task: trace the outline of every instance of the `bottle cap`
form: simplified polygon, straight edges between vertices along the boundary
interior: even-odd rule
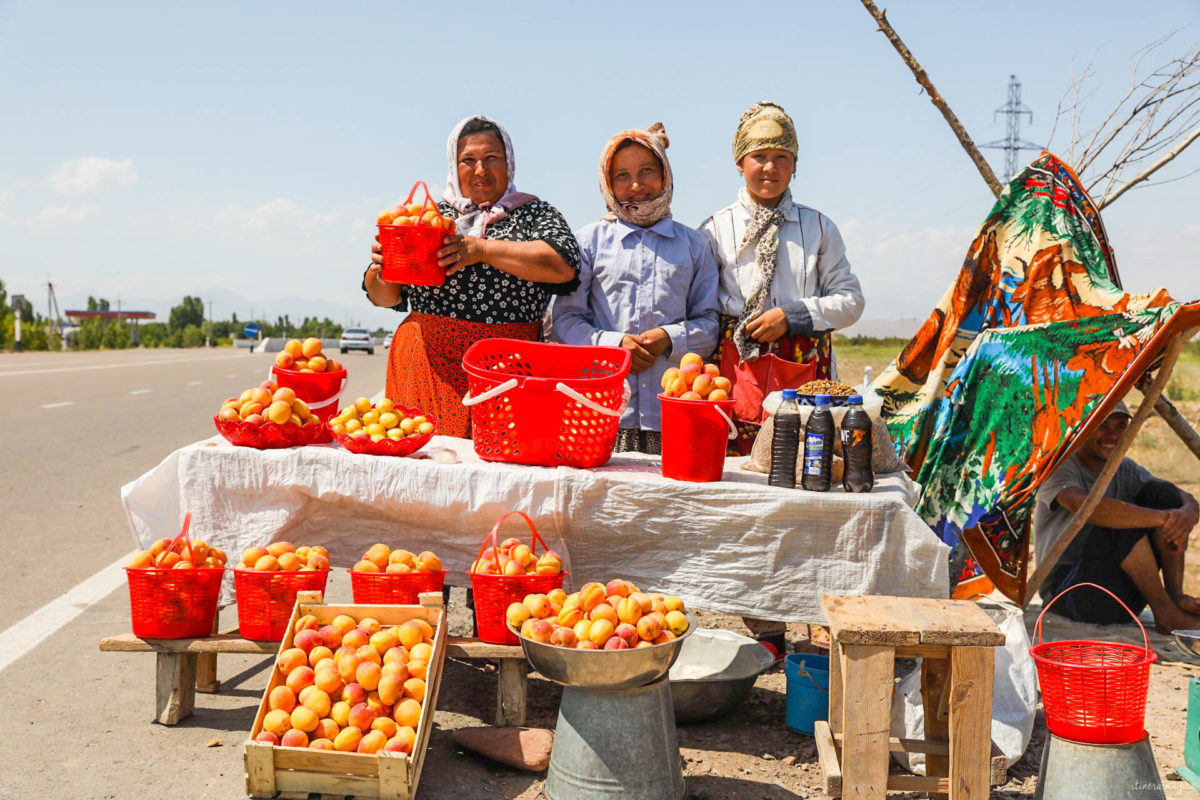
[[[863,401],[861,395],[853,394],[848,397],[847,401],[848,405],[862,405]]]
[[[796,389],[788,388],[782,389],[782,400],[792,400],[797,399],[798,393]]]
[[[814,402],[818,405],[829,405],[831,401],[830,400],[830,396],[827,394],[817,394],[814,398]]]

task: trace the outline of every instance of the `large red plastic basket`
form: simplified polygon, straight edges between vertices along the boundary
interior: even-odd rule
[[[500,338],[477,341],[464,353],[463,366],[469,380],[469,395],[463,402],[471,408],[472,436],[476,453],[484,460],[547,466],[596,467],[610,460],[618,429],[625,380],[632,360],[627,350],[611,347],[552,344]]]
[[[445,268],[438,266],[436,253],[442,246],[445,237],[453,232],[440,227],[419,224],[415,225],[378,225],[378,239],[381,245],[383,262],[381,272],[382,280],[403,284],[439,286],[445,284]],[[427,203],[431,198],[424,182],[418,181],[411,190],[405,204],[410,203],[418,186],[424,188]]]
[[[527,594],[536,593],[544,594],[556,588],[561,588],[568,573],[564,571],[556,574],[511,576],[497,575],[469,572],[473,588],[477,634],[480,639],[488,643],[514,645],[520,644],[520,639],[507,627],[506,614],[508,606],[515,602],[520,602]],[[497,536],[500,525],[509,517],[515,514],[520,515],[528,523],[532,533],[530,547],[537,554],[536,544],[540,542],[543,550],[547,549],[531,519],[522,512],[509,512],[501,517],[493,527],[480,549],[477,559],[482,557],[490,541],[494,556],[498,555]]]
[[[1047,726],[1050,732],[1062,738],[1085,743],[1108,744],[1127,744],[1139,741],[1145,736],[1144,722],[1150,665],[1157,660],[1157,655],[1150,647],[1144,626],[1118,598],[1106,589],[1091,583],[1081,583],[1068,588],[1048,603],[1039,616],[1035,628],[1036,643],[1029,649],[1037,668]],[[1086,640],[1042,641],[1042,616],[1064,594],[1082,586],[1098,588],[1112,596],[1132,616],[1142,630],[1145,646]]]
[[[127,568],[126,572],[128,580],[133,634],[140,638],[171,639],[204,637],[212,634],[224,568],[163,569],[159,568]]]
[[[381,604],[418,605],[420,592],[442,592],[444,585],[446,570],[434,572],[383,573],[360,572],[348,569],[351,579],[353,600],[354,604]]]
[[[243,639],[259,641],[278,641],[283,640],[298,591],[324,591],[330,570],[272,571],[258,571],[234,568],[234,579],[240,634]]]

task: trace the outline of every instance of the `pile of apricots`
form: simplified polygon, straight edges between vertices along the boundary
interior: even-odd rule
[[[325,571],[331,569],[327,549],[320,546],[295,546],[289,542],[280,541],[264,546],[251,546],[244,551],[240,563],[234,568],[248,571],[265,572]]]
[[[301,342],[297,339],[291,339],[285,344],[284,349],[276,355],[275,363],[278,368],[308,373],[329,372],[338,372],[343,370],[344,366],[334,358],[326,358],[323,352],[321,339],[310,337]]]
[[[380,213],[377,217],[377,225],[418,226],[440,228],[452,233],[457,229],[454,220],[444,217],[433,200],[429,198],[424,204],[418,203],[401,204]]]
[[[661,387],[665,396],[687,400],[707,400],[712,401],[729,400],[731,395],[731,380],[720,375],[720,371],[717,365],[704,363],[703,358],[696,353],[687,353],[682,358],[679,367],[667,368],[661,379]]]
[[[267,380],[255,388],[245,390],[237,397],[231,397],[225,400],[217,416],[222,421],[237,421],[260,425],[269,422],[301,426],[322,424],[320,420],[296,394],[290,387],[279,387],[275,381]]]
[[[211,547],[201,540],[190,540],[190,549],[188,543],[182,539],[173,543],[171,539],[162,538],[155,541],[148,550],[137,551],[128,563],[127,567],[139,569],[149,568],[172,569],[211,568],[223,569],[227,562],[227,555],[219,548]]]
[[[534,554],[530,546],[515,538],[508,538],[501,543],[496,551],[485,550],[483,555],[471,564],[470,573],[511,576],[530,575],[556,575],[563,571],[562,559],[555,551],[547,550],[540,557]]]
[[[352,567],[352,571],[366,573],[405,574],[415,572],[423,572],[430,573],[443,571],[441,560],[432,551],[424,551],[415,555],[408,550],[400,549],[393,550],[380,542],[371,546],[357,563]]]
[[[511,604],[506,611],[506,623],[524,638],[561,647],[588,650],[619,650],[651,646],[670,642],[687,631],[690,625],[680,597],[642,592],[628,580],[614,579],[605,584],[595,582],[587,583],[577,592],[568,595],[560,588],[545,594],[529,594],[521,602]]]

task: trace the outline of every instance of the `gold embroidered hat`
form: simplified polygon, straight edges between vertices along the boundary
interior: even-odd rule
[[[794,123],[781,106],[775,103],[765,102],[755,103],[741,115],[733,143],[733,151],[735,162],[740,162],[745,155],[756,150],[769,149],[779,149],[789,152],[798,158],[798,146]]]

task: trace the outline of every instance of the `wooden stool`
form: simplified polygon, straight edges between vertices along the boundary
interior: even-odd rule
[[[1006,637],[974,602],[876,596],[823,596],[822,603],[831,631],[829,719],[816,722],[815,737],[828,796],[852,798],[884,798],[888,790],[921,791],[961,800],[983,800],[990,795],[990,786],[1004,782],[1005,758],[990,740],[994,651]],[[894,660],[898,657],[921,657],[925,739],[898,739],[890,736]],[[889,751],[926,753],[926,776],[889,775]]]

